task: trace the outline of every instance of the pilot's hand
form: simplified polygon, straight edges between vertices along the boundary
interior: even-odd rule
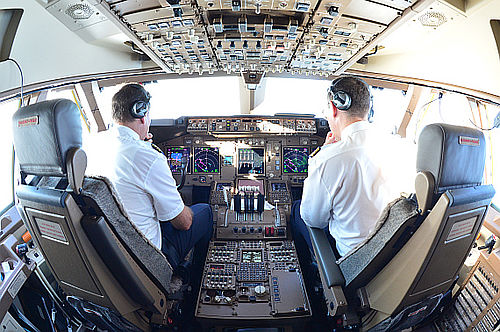
[[[330,130],[327,135],[325,139],[324,145],[326,145],[338,142],[339,140],[339,138],[338,140]]]
[[[153,142],[152,137],[153,139],[153,134],[148,132],[146,135],[146,138],[145,136],[144,141],[150,142],[151,143]]]

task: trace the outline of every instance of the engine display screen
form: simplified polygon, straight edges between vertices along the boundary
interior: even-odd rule
[[[220,170],[219,152],[219,148],[215,147],[194,147],[194,173],[218,173]]]
[[[170,168],[172,173],[175,174],[179,174],[181,173],[182,165],[182,158],[185,157],[187,162],[188,160],[189,162],[190,152],[190,148],[188,147],[168,147],[166,151],[166,157]],[[188,170],[189,172],[189,167]]]
[[[306,147],[283,147],[283,173],[308,173],[308,167],[309,149]]]
[[[239,148],[238,151],[238,174],[264,174],[264,148]]]
[[[243,250],[242,253],[242,262],[257,263],[259,263],[263,261],[262,258],[262,251],[250,250]]]
[[[230,190],[232,185],[231,183],[217,183],[216,190],[217,191],[222,191],[224,190],[224,186],[227,190]]]
[[[264,185],[263,180],[253,179],[238,179],[237,186],[238,190],[243,193],[251,192],[254,193],[258,192],[264,195]]]
[[[272,184],[271,182],[271,187],[272,191],[288,192],[287,191],[286,183],[280,182],[273,182]]]

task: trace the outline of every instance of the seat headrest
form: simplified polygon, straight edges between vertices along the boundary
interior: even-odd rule
[[[463,127],[446,124],[432,124],[425,127],[420,134],[418,145],[417,160],[417,172],[430,172],[434,178],[434,194],[439,194],[445,192],[446,190],[481,185],[483,176],[485,161],[485,140],[482,132],[473,128]]]
[[[66,164],[67,152],[73,148],[80,148],[82,144],[82,130],[79,110],[75,104],[69,100],[63,99],[57,99],[38,103],[21,108],[13,115],[13,135],[16,154],[22,172],[35,175],[62,176],[66,174]]]

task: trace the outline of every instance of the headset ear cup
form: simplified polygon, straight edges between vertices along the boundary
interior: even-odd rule
[[[333,101],[336,107],[340,110],[346,110],[350,108],[351,104],[351,99],[349,95],[343,91],[338,91],[334,93],[332,102]]]
[[[143,118],[147,112],[149,107],[147,106],[150,104],[143,101],[136,101],[133,105],[130,111],[132,117],[137,118]]]

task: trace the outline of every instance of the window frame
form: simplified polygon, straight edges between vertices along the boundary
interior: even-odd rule
[[[11,152],[11,160],[10,181],[11,185],[10,187],[11,195],[11,199],[9,203],[4,207],[0,207],[2,209],[0,212],[0,216],[4,215],[8,210],[15,206],[15,198],[16,200],[15,191],[15,182],[14,184],[15,176],[15,161],[16,157],[15,150],[13,142],[12,141]],[[14,113],[21,108],[21,103],[19,106],[15,112],[14,110]],[[18,100],[19,104],[21,99],[15,98],[15,100]]]

